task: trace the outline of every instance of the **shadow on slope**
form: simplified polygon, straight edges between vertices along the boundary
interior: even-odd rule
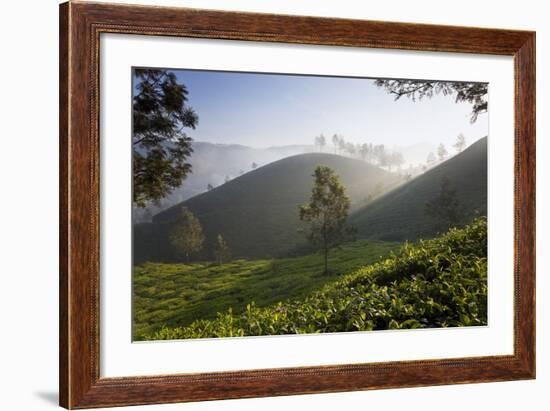
[[[178,261],[169,243],[169,234],[174,221],[178,218],[181,207],[186,207],[193,212],[202,224],[206,240],[201,259],[211,259],[216,236],[220,234],[225,238],[234,257],[263,258],[295,255],[298,249],[302,251],[307,246],[304,234],[299,232],[300,226],[298,207],[309,199],[313,182],[312,174],[316,165],[325,165],[334,169],[343,182],[352,201],[352,207],[358,208],[372,192],[398,183],[399,177],[362,161],[331,154],[309,153],[285,158],[254,170],[210,191],[189,199],[154,216],[152,223],[134,225],[134,263],[149,261]]]
[[[420,238],[428,238],[437,235],[437,225],[433,218],[425,214],[425,204],[440,193],[441,181],[445,176],[449,179],[451,188],[455,190],[462,209],[466,214],[464,225],[472,220],[476,215],[487,215],[487,137],[477,141],[461,153],[412,180],[387,193],[368,205],[354,212],[350,219],[351,223],[357,228],[359,238],[365,238],[389,241],[413,241]]]

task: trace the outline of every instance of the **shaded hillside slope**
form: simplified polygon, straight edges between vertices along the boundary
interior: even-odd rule
[[[442,179],[446,176],[449,180],[451,188],[456,191],[461,207],[466,214],[464,223],[469,222],[476,215],[486,215],[487,211],[487,138],[482,138],[473,144],[461,153],[421,175],[413,180],[387,193],[363,208],[354,212],[350,219],[351,223],[358,228],[358,237],[391,241],[415,240],[419,238],[425,238],[432,237],[437,234],[437,226],[435,221],[425,213],[426,202],[437,196],[440,191]]]
[[[215,237],[220,234],[226,239],[234,257],[260,258],[284,256],[306,246],[304,233],[298,232],[300,225],[298,207],[309,199],[313,182],[312,174],[316,165],[325,165],[334,169],[345,185],[352,202],[352,207],[361,204],[374,191],[397,183],[399,177],[362,161],[331,154],[309,153],[285,158],[245,174],[214,189],[185,201],[155,216],[151,224],[135,225],[135,262],[152,261],[175,261],[176,259],[168,241],[170,228],[184,206],[191,210],[201,222],[206,237],[205,250],[200,258],[211,259]]]

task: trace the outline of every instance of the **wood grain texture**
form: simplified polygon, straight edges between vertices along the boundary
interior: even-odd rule
[[[82,408],[267,396],[510,380],[534,378],[535,370],[535,34],[531,32],[307,17],[225,12],[190,9],[69,2],[60,6],[60,402],[66,408]],[[515,194],[515,328],[514,355],[507,356],[292,368],[146,377],[100,378],[99,367],[99,114],[99,59],[100,33],[111,33],[262,41],[444,52],[482,53],[514,56],[516,83],[515,126],[516,137]]]
[[[68,62],[68,4],[61,4],[60,9],[59,28],[60,32],[59,43],[59,99],[60,103],[59,112],[59,183],[60,187],[59,196],[59,268],[60,272],[59,279],[59,303],[60,307],[59,316],[59,398],[61,404],[69,404],[68,391],[69,380],[68,345],[68,308],[69,304],[68,269],[68,215],[69,211],[68,204],[68,165],[69,157],[67,152],[69,127],[68,122],[68,109],[70,104],[68,96],[68,75],[69,71]]]

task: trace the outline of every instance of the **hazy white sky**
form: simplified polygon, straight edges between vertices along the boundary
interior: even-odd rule
[[[488,135],[488,114],[482,114],[474,124],[470,124],[471,105],[467,103],[455,103],[453,96],[439,96],[415,102],[405,97],[395,102],[393,97],[374,85],[372,79],[365,79],[265,74],[174,70],[180,82],[185,84],[189,92],[189,103],[199,115],[199,124],[196,130],[189,130],[188,134],[197,141],[262,147],[301,144],[311,144],[315,136],[322,133],[329,138],[335,133],[343,135],[347,141],[357,143],[370,142],[389,146],[407,146],[422,142],[451,145],[459,133],[465,134],[468,145],[480,138]]]

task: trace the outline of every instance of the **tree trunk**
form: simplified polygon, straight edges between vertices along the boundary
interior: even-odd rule
[[[325,248],[324,253],[324,274],[327,275],[328,275],[328,248]]]

